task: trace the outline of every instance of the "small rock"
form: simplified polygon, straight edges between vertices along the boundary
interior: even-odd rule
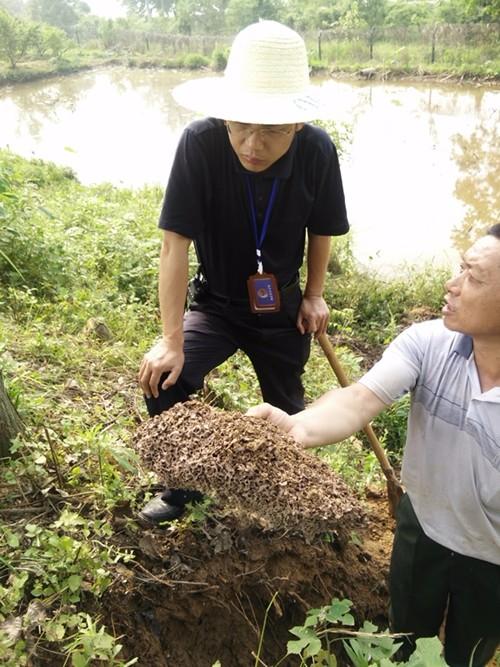
[[[111,332],[106,324],[102,319],[95,318],[91,317],[87,322],[85,328],[85,333],[92,335],[94,335],[101,340],[110,340],[112,336]]]

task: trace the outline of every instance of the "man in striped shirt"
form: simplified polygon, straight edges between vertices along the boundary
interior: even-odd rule
[[[398,336],[377,364],[356,383],[349,387],[328,392],[309,408],[291,416],[267,404],[252,408],[248,414],[269,419],[289,433],[305,447],[315,447],[342,440],[359,430],[404,393],[411,392],[411,403],[402,472],[406,492],[399,506],[390,572],[391,626],[394,632],[411,633],[403,648],[407,656],[411,653],[416,638],[437,635],[445,618],[445,658],[450,667],[481,667],[490,660],[500,642],[500,225],[495,225],[465,253],[459,274],[447,282],[443,319],[415,324]]]

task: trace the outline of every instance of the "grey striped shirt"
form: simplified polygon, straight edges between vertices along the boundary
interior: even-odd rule
[[[382,358],[360,381],[388,405],[409,391],[412,399],[403,461],[402,478],[424,532],[433,540],[461,554],[500,564],[500,386],[482,393],[474,358],[472,339],[465,335],[447,330],[440,319],[413,325],[396,338],[385,352]]]

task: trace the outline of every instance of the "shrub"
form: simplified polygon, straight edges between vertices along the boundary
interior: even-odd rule
[[[200,69],[204,67],[209,67],[209,60],[204,55],[198,54],[193,53],[191,54],[187,54],[184,58],[184,66],[191,70]]]
[[[217,46],[212,53],[211,60],[211,67],[216,71],[223,71],[227,64],[228,50],[227,48],[223,49]]]

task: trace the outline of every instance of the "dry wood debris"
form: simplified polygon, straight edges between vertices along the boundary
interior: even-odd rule
[[[258,518],[261,524],[271,529],[288,529],[299,532],[308,539],[327,531],[335,531],[348,519],[362,514],[359,504],[346,485],[332,469],[314,454],[302,449],[289,437],[272,424],[260,419],[247,417],[239,413],[220,410],[198,401],[190,401],[175,407],[143,423],[137,432],[136,446],[145,467],[157,473],[169,488],[196,489],[214,497],[228,509],[236,510]]]

